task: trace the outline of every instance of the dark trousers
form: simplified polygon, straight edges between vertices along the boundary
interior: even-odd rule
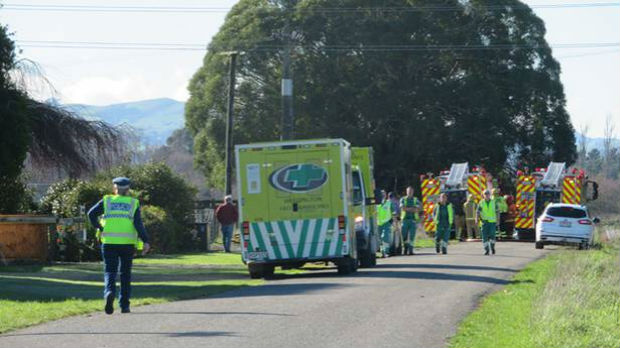
[[[224,248],[227,253],[231,251],[231,245],[233,234],[234,228],[234,224],[230,224],[228,225],[222,225],[221,228],[222,231]]]
[[[110,294],[116,296],[116,274],[120,271],[120,276],[121,288],[119,302],[121,308],[129,308],[130,304],[131,288],[131,275],[132,263],[134,252],[134,245],[108,244],[102,244],[102,255],[104,263],[104,299]],[[119,268],[120,261],[120,269]]]

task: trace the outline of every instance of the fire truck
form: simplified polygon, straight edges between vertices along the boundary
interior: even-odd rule
[[[454,205],[462,205],[466,198],[468,193],[472,195],[477,203],[482,199],[484,191],[491,182],[489,174],[480,166],[476,166],[470,169],[468,162],[463,163],[452,163],[450,170],[443,171],[436,177],[431,174],[421,175],[421,183],[422,199],[424,215],[424,228],[427,233],[436,231],[436,227],[434,223],[432,214],[435,206],[438,202],[440,193],[446,193],[450,202]]]
[[[534,240],[536,219],[542,214],[545,208],[550,203],[583,204],[598,198],[598,184],[588,179],[583,169],[574,168],[569,170],[564,162],[551,162],[547,168],[537,168],[531,173],[526,169],[517,172],[516,193],[517,215],[515,221],[515,238],[523,240]]]

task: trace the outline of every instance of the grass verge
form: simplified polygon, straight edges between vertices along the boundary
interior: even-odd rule
[[[103,281],[102,265],[98,263],[81,263],[79,264],[64,264],[49,266],[12,266],[0,268],[0,333],[70,316],[103,310]],[[240,287],[261,284],[262,280],[250,280],[238,254],[211,253],[167,256],[154,255],[147,258],[136,259],[132,274],[132,307],[179,300],[205,297]]]
[[[465,318],[454,337],[450,341],[450,347],[455,348],[465,347],[472,348],[492,347],[496,348],[579,347],[620,348],[620,292],[618,286],[620,281],[619,258],[619,244],[617,240],[612,244],[605,244],[600,249],[584,251],[566,250],[551,254],[545,258],[531,264],[515,276],[513,283],[486,298],[478,309]]]

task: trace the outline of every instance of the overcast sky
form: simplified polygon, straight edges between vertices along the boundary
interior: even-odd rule
[[[5,8],[0,10],[0,24],[8,25],[23,50],[21,56],[37,62],[58,92],[57,97],[64,103],[81,103],[99,105],[163,97],[186,101],[188,97],[187,82],[201,65],[205,52],[176,50],[165,51],[81,49],[26,47],[26,41],[115,42],[140,43],[182,43],[206,45],[222,24],[226,15],[225,11],[193,13],[93,12],[74,12],[32,10],[20,11]],[[554,48],[554,56],[560,61],[569,112],[576,130],[586,123],[590,128],[590,136],[602,136],[605,117],[610,114],[620,126],[620,47],[573,48]],[[620,6],[587,6],[574,8],[536,8],[536,13],[545,21],[547,29],[547,41],[551,44],[592,43],[620,43]],[[166,0],[130,0],[89,0],[85,1],[57,0],[0,0],[4,4],[40,5],[155,6],[230,8],[236,1],[232,0]],[[528,5],[619,3],[611,0],[525,0]],[[41,99],[49,97],[48,91],[39,91]]]

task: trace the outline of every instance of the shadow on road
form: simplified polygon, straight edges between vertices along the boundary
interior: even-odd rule
[[[187,312],[179,311],[175,312],[155,311],[150,312],[132,312],[131,315],[246,315],[255,316],[253,315],[260,316],[295,316],[290,314],[276,313],[247,312]]]
[[[374,269],[382,269],[405,268],[413,268],[436,269],[446,269],[469,270],[482,270],[495,271],[510,272],[514,273],[519,271],[509,268],[487,266],[463,265],[432,264],[378,264]]]
[[[357,277],[368,278],[392,278],[409,279],[432,280],[460,281],[467,282],[480,282],[503,285],[511,284],[510,280],[500,278],[474,275],[431,272],[403,271],[375,271],[371,272],[362,272],[358,273]]]
[[[349,287],[354,285],[350,284],[318,283],[288,284],[279,284],[276,282],[260,286],[243,289],[235,290],[212,296],[209,298],[231,298],[246,297],[269,296],[304,295],[332,289]],[[301,274],[299,275],[281,275],[281,279],[290,279],[313,278],[312,275]],[[324,273],[320,274],[313,274],[317,277],[324,278],[330,274],[328,273]]]
[[[339,275],[333,270],[328,268],[322,269],[315,269],[311,272],[307,273],[290,275],[284,274],[277,274],[270,278],[270,283],[264,286],[252,288],[253,296],[283,295],[300,293],[296,291],[290,292],[289,290],[295,290],[298,285],[303,289],[310,288],[309,291],[320,290],[330,287],[357,286],[353,284],[285,284],[279,285],[278,281],[282,280],[328,278],[326,279],[339,278],[345,281],[349,278],[387,278],[406,279],[437,280],[471,282],[479,282],[502,285],[513,284],[512,280],[495,277],[477,275],[434,272],[415,271],[415,268],[420,268],[429,269],[436,268],[449,270],[451,269],[501,271],[513,273],[517,271],[506,268],[483,266],[443,265],[425,264],[409,264],[405,265],[401,264],[383,264],[370,269],[360,269],[355,275],[343,276]],[[268,289],[266,293],[257,293],[263,289]],[[311,288],[316,285],[320,286],[315,289]],[[244,292],[241,296],[247,296]]]
[[[69,335],[67,336],[80,335],[99,335],[108,336],[112,335],[116,336],[121,335],[150,335],[167,336],[172,338],[193,337],[239,337],[236,333],[212,331],[191,331],[187,332],[46,332],[36,333],[8,334],[0,336],[2,337],[16,337],[39,336],[62,336]]]

